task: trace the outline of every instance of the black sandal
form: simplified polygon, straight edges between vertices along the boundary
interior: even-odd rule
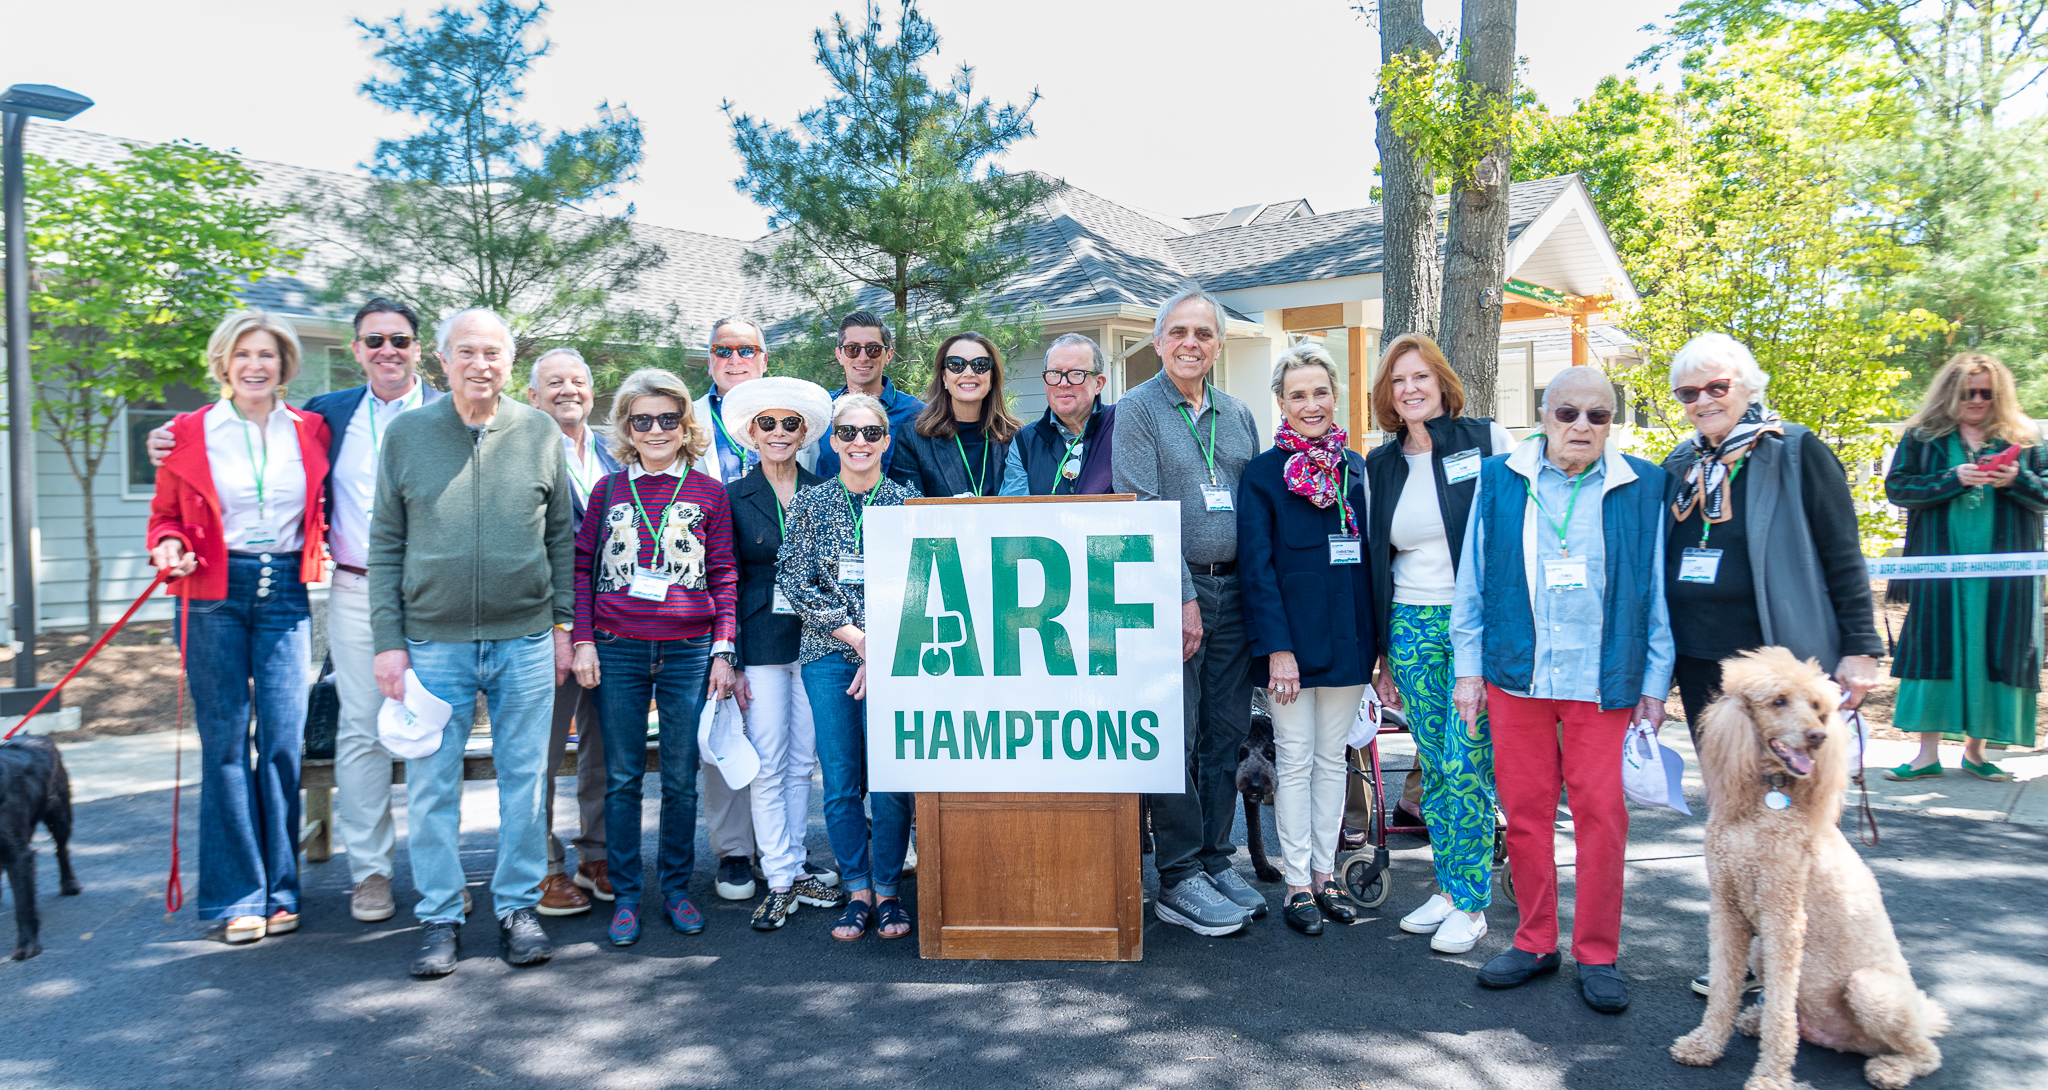
[[[857,941],[866,935],[873,914],[874,906],[867,902],[856,899],[850,899],[842,913],[834,924],[832,930],[832,937],[838,941]],[[859,933],[852,936],[843,936],[837,933],[842,928],[859,928]]]
[[[913,929],[911,916],[901,905],[900,899],[891,897],[880,901],[878,906],[879,914],[878,935],[884,939],[900,939],[908,936]],[[898,934],[892,935],[888,933],[888,928],[898,924],[904,925],[905,930]]]

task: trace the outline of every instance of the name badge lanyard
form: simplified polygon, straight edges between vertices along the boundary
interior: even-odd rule
[[[1329,537],[1330,559],[1331,564],[1357,564],[1362,562],[1362,538],[1347,501],[1349,464],[1347,460],[1343,465],[1338,496],[1338,503],[1340,515],[1340,533]]]
[[[255,445],[249,435],[254,426],[241,412],[231,399],[230,407],[241,424],[245,447],[254,475],[258,509],[257,516],[257,532],[262,533],[267,523],[267,513],[265,491],[265,482],[269,457],[267,435],[263,436],[263,456],[260,462],[255,454]],[[263,543],[274,541],[274,537],[263,539]],[[273,412],[280,411],[274,407]]]
[[[974,467],[967,457],[963,442],[960,438],[956,428],[955,443],[963,462],[963,467],[969,479],[970,486],[975,496],[986,496],[984,486],[988,479],[988,461],[990,445],[985,437],[981,462],[981,473],[978,477],[974,471]]]
[[[1207,449],[1203,450],[1210,484],[1213,488],[1219,485],[1215,467],[1216,433],[1216,419],[1218,415],[1212,402],[1209,408],[1211,419]],[[1189,414],[1184,403],[1177,403],[1176,408],[1187,424],[1199,449],[1201,445],[1201,437],[1193,416]],[[1205,391],[1211,389],[1205,382]]]
[[[839,484],[853,524],[856,555],[864,554],[863,530],[866,502],[856,502],[854,495],[845,485],[843,479],[839,479]]]
[[[748,460],[749,451],[734,440],[723,422],[722,413],[714,408],[709,413],[713,420],[717,434],[724,439],[727,446],[735,455],[739,462],[743,472],[750,467]]]
[[[1704,498],[1700,505],[1700,511],[1703,524],[1701,538],[1697,547],[1703,551],[1707,548],[1712,529],[1713,523],[1706,520],[1706,515]],[[1743,456],[1735,465],[1729,474],[1726,484],[1731,491],[1730,499],[1732,503],[1732,485],[1746,464],[1747,455]]]
[[[629,491],[640,516],[647,527],[650,535],[653,539],[656,551],[655,556],[656,561],[661,558],[662,547],[659,525],[651,518],[637,489],[637,480],[628,472]],[[638,567],[637,556],[635,562]]]
[[[1524,484],[1529,498],[1557,534],[1560,545],[1560,553],[1563,558],[1570,559],[1568,543],[1568,528],[1574,512],[1579,489],[1588,474],[1583,470],[1574,481],[1563,523],[1561,524],[1549,514],[1536,494],[1531,483],[1524,477]]]
[[[565,463],[578,497],[588,498],[595,482],[594,464],[590,469],[579,472],[576,458],[565,451]],[[594,445],[591,435],[586,429],[585,447]]]
[[[1064,480],[1069,486],[1069,494],[1073,494],[1079,474],[1078,467],[1070,476],[1066,471],[1076,448],[1080,446],[1085,438],[1085,430],[1067,445],[1055,469],[1051,493],[1057,496],[1059,486]]]

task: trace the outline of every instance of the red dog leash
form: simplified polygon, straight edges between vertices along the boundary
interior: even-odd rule
[[[168,580],[164,571],[159,570],[154,580],[134,602],[115,624],[110,627],[80,660],[27,715],[23,716],[0,740],[5,741],[21,730],[54,699],[61,690],[96,657],[153,593]],[[33,656],[35,648],[24,646],[23,653]],[[182,662],[180,694],[182,698]]]

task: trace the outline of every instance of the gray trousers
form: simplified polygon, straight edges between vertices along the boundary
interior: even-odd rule
[[[580,829],[574,841],[579,863],[605,861],[605,810],[606,777],[601,730],[595,691],[581,687],[573,675],[556,688],[547,758],[546,805],[548,828],[546,839],[548,874],[564,872],[564,848],[552,828],[557,772],[563,760],[572,724],[578,736],[576,779]]]
[[[1249,643],[1237,576],[1193,576],[1204,634],[1197,652],[1184,663],[1184,728],[1187,741],[1186,791],[1180,795],[1151,795],[1156,864],[1162,888],[1168,888],[1201,871],[1214,874],[1229,868],[1235,849],[1231,836],[1238,797],[1235,782],[1239,748],[1247,736],[1250,712]]]

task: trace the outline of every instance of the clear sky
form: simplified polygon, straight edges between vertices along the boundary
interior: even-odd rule
[[[1016,5],[977,0],[926,0],[922,8],[942,33],[941,63],[975,65],[978,90],[1001,104],[1043,94],[1033,114],[1040,134],[1007,157],[1007,169],[1040,169],[1115,200],[1177,216],[1214,212],[1243,204],[1306,197],[1319,212],[1367,204],[1375,159],[1370,95],[1380,47],[1371,25],[1341,0],[1158,0],[1038,0]],[[424,17],[433,5],[323,0],[69,0],[60,4],[11,4],[0,39],[0,83],[52,83],[86,94],[98,103],[70,125],[143,141],[187,138],[261,159],[346,171],[367,160],[379,136],[403,135],[404,125],[355,93],[373,66],[351,18]],[[627,105],[643,122],[648,144],[640,179],[625,194],[652,223],[745,239],[763,233],[764,213],[732,187],[740,168],[720,101],[785,125],[824,97],[825,80],[813,61],[811,35],[836,9],[858,14],[858,0],[667,0],[559,0],[546,26],[554,51],[535,65],[526,112],[550,128],[585,124],[600,100]],[[1518,44],[1536,92],[1553,109],[1565,108],[1652,43],[1638,28],[1658,20],[1677,0],[1522,0]],[[1428,0],[1433,24],[1454,22],[1455,2]]]

